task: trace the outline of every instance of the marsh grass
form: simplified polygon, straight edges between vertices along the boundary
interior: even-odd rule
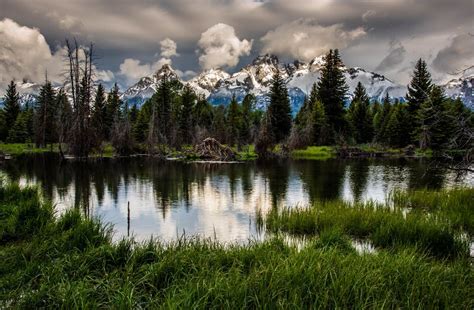
[[[221,244],[211,240],[187,239],[183,238],[171,243],[163,243],[153,240],[143,243],[127,240],[111,243],[111,229],[95,220],[85,218],[76,210],[71,210],[58,217],[53,216],[51,205],[40,202],[36,189],[20,189],[12,184],[1,188],[0,208],[2,217],[2,232],[5,223],[11,223],[8,229],[17,229],[25,223],[27,228],[14,238],[2,238],[0,249],[0,308],[181,308],[185,309],[244,308],[437,308],[472,309],[474,305],[474,274],[469,260],[462,257],[452,260],[434,259],[411,245],[392,251],[379,250],[375,255],[359,254],[354,250],[344,227],[331,226],[304,247],[291,246],[279,237],[247,245]],[[36,216],[19,216],[22,206]]]
[[[416,193],[402,193],[396,192],[387,199],[393,204],[378,204],[371,201],[362,203],[358,202],[334,201],[319,202],[308,208],[284,208],[280,210],[274,208],[268,213],[264,221],[267,229],[273,232],[280,231],[298,235],[318,235],[330,229],[340,229],[343,233],[355,238],[368,239],[377,247],[389,249],[412,247],[418,247],[430,255],[441,258],[453,258],[461,256],[469,256],[469,243],[462,236],[463,232],[472,233],[471,226],[473,214],[471,197],[474,193],[474,189],[455,189],[448,192],[432,193],[428,192]]]
[[[320,160],[326,160],[335,157],[335,153],[333,148],[329,146],[310,146],[305,149],[293,150],[291,153],[291,157],[294,159]]]

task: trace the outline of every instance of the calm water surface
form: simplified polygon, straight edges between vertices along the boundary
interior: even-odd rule
[[[59,211],[74,207],[83,209],[86,214],[101,218],[104,222],[113,224],[116,239],[129,235],[144,241],[152,236],[167,240],[173,240],[183,235],[216,238],[221,241],[243,242],[264,237],[264,232],[258,231],[255,221],[257,210],[267,211],[273,206],[305,206],[316,200],[329,199],[362,200],[372,199],[382,201],[390,191],[396,188],[408,189],[427,188],[437,189],[457,185],[474,186],[473,177],[457,178],[452,172],[437,168],[434,164],[421,160],[338,160],[316,161],[286,161],[266,163],[238,163],[226,164],[188,163],[172,161],[164,162],[147,158],[117,159],[108,159],[92,162],[68,162],[60,165],[56,155],[39,154],[12,159],[0,166],[0,173],[21,184],[39,184],[45,197],[56,204]],[[127,208],[130,201],[130,222]]]

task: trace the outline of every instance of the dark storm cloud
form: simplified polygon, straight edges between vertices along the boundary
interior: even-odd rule
[[[457,36],[453,38],[450,45],[440,50],[434,60],[432,64],[435,69],[441,72],[446,73],[453,73],[458,72],[474,64],[474,35],[470,34],[463,34]]]
[[[297,0],[276,0],[272,1],[234,0],[77,0],[60,1],[54,0],[0,0],[0,19],[10,18],[22,26],[39,29],[53,51],[63,43],[65,37],[75,36],[81,40],[95,42],[102,57],[100,65],[117,73],[125,58],[135,59],[151,64],[157,61],[154,57],[160,50],[160,41],[169,38],[177,43],[177,52],[181,55],[173,60],[173,65],[183,70],[199,70],[199,56],[195,52],[202,33],[218,23],[226,24],[234,28],[238,40],[255,40],[249,58],[259,53],[269,44],[259,39],[276,29],[285,30],[295,26],[295,21],[305,18],[315,21],[315,30],[295,29],[301,38],[318,31],[325,34],[336,28],[344,37],[358,29],[362,29],[367,33],[354,43],[341,45],[341,49],[350,49],[350,53],[343,53],[347,64],[363,63],[368,69],[403,66],[405,61],[396,64],[403,53],[406,59],[419,57],[446,46],[445,38],[474,31],[472,17],[474,13],[473,2],[469,0],[379,0],[323,0],[319,1]],[[386,44],[395,38],[405,46],[405,54],[401,49],[393,50],[387,55]],[[279,43],[272,37],[272,46],[278,46],[278,50],[287,53],[292,50]],[[423,46],[415,48],[417,38],[426,38]],[[360,55],[352,50],[355,44],[359,45]],[[299,52],[289,56],[297,57],[303,53]],[[386,56],[386,62],[379,63]]]
[[[406,49],[404,47],[401,43],[397,41],[398,42],[392,42],[391,41],[389,54],[385,56],[378,66],[377,66],[375,70],[377,71],[381,71],[381,72],[392,69],[400,64],[404,61],[406,53]]]

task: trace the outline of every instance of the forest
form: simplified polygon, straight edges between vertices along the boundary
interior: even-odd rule
[[[95,85],[93,67],[93,45],[88,48],[68,43],[68,75],[62,88],[56,87],[46,78],[36,101],[21,105],[15,82],[11,81],[4,99],[4,106],[0,112],[0,141],[7,143],[33,143],[38,147],[58,145],[60,152],[83,158],[96,154],[100,156],[109,144],[116,155],[125,156],[138,153],[164,156],[199,143],[209,136],[238,150],[253,145],[259,158],[287,155],[290,150],[303,149],[309,146],[333,146],[344,147],[360,145],[371,145],[383,149],[411,147],[432,151],[435,156],[469,163],[473,153],[473,112],[463,104],[462,100],[449,98],[444,94],[442,88],[433,83],[425,61],[420,58],[416,63],[404,102],[394,100],[387,94],[381,103],[369,98],[363,85],[359,83],[351,97],[343,75],[343,63],[338,50],[330,50],[326,55],[320,78],[314,85],[299,112],[293,118],[287,89],[280,73],[276,72],[273,77],[268,107],[263,111],[255,108],[255,97],[248,93],[240,104],[234,95],[229,105],[212,105],[186,85],[167,76],[162,78],[154,95],[141,106],[130,105],[120,99],[120,90],[116,83],[108,92],[101,83]]]

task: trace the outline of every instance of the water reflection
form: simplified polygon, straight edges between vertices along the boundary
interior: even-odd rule
[[[383,199],[392,188],[440,188],[458,182],[473,186],[473,179],[455,180],[455,176],[448,171],[433,168],[430,164],[419,160],[370,160],[280,161],[264,163],[212,164],[198,163],[162,162],[146,158],[120,159],[105,159],[87,163],[74,161],[60,164],[56,155],[33,155],[8,161],[0,168],[11,180],[26,184],[40,184],[44,196],[57,204],[59,211],[71,207],[81,208],[87,216],[98,216],[105,222],[114,224],[117,238],[127,235],[128,221],[127,203],[130,202],[130,233],[141,239],[146,239],[153,235],[167,240],[174,239],[182,235],[199,235],[218,239],[222,241],[245,241],[251,238],[264,238],[264,232],[258,232],[255,223],[256,210],[266,211],[273,207],[307,205],[313,201],[342,198],[350,200]]]

